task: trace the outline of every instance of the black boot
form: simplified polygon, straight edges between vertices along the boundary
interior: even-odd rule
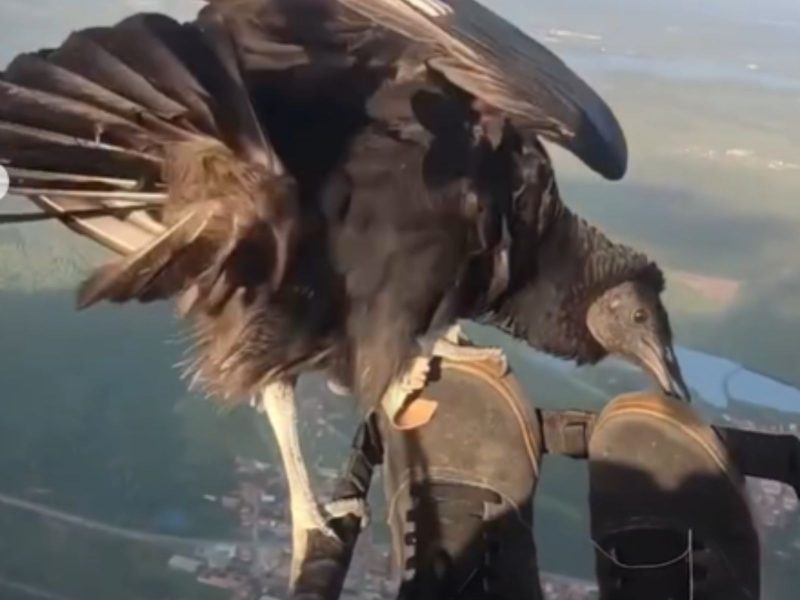
[[[702,422],[688,404],[646,394],[631,394],[613,400],[598,416],[590,442],[590,470],[592,533],[596,546],[597,573],[602,600],[758,600],[760,592],[759,544],[740,474],[728,449],[714,429]]]
[[[397,430],[384,417],[379,420],[383,441],[386,492],[394,555],[404,575],[399,597],[409,600],[475,600],[482,599],[535,600],[542,599],[533,534],[533,497],[538,479],[541,451],[539,429],[532,410],[511,374],[498,379],[491,367],[477,363],[445,363],[434,369],[429,386],[422,392],[423,401],[436,402],[436,411],[429,423],[408,431]]]

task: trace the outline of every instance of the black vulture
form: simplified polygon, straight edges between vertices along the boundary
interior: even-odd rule
[[[145,245],[97,270],[80,288],[79,303],[174,300],[193,328],[195,357],[187,369],[192,381],[225,402],[258,396],[273,425],[287,468],[295,527],[332,532],[313,496],[299,450],[293,392],[295,379],[302,373],[319,369],[371,407],[383,399],[396,408],[423,385],[430,354],[458,357],[489,356],[503,369],[504,359],[496,349],[463,348],[443,334],[459,319],[482,318],[549,352],[591,363],[611,351],[644,363],[667,391],[683,391],[666,314],[658,298],[664,281],[657,267],[635,251],[613,243],[571,214],[560,202],[550,160],[536,136],[561,144],[606,178],[622,178],[628,161],[624,135],[609,108],[591,89],[550,52],[473,0],[212,0],[193,23],[181,24],[161,14],[139,14],[112,26],[74,32],[60,47],[18,56],[0,77],[0,161],[8,165],[12,190],[50,208],[79,205],[139,212],[129,219],[152,237]],[[109,245],[108,232],[77,215],[61,216],[67,224]],[[326,507],[328,513],[364,509],[352,504]]]

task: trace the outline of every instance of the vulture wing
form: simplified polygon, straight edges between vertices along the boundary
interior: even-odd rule
[[[609,107],[591,88],[555,55],[514,26],[474,0],[339,0],[340,4],[384,27],[400,34],[419,45],[422,58],[428,66],[487,104],[508,115],[519,129],[532,131],[568,149],[594,170],[609,179],[620,179],[627,169],[627,147],[623,131]]]
[[[247,71],[270,70],[315,64],[323,73],[335,66],[400,64],[424,67],[433,70],[495,110],[509,117],[518,129],[540,135],[568,149],[590,167],[608,179],[620,179],[627,169],[627,147],[624,134],[612,111],[595,91],[549,50],[475,0],[208,0],[209,4],[200,14],[200,20],[213,16],[224,20],[240,50]]]
[[[259,125],[239,71],[239,65],[227,32],[212,22],[184,25],[162,15],[138,14],[112,27],[80,30],[55,49],[17,56],[0,76],[0,161],[10,173],[11,192],[27,196],[49,213],[59,214],[69,226],[126,256],[99,269],[82,288],[79,303],[86,306],[102,299],[146,301],[169,297],[204,282],[213,286],[225,279],[243,244],[274,258],[269,272],[261,274],[268,283],[279,284],[288,257],[295,199],[291,180]]]

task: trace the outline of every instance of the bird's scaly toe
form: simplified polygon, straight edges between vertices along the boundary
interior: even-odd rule
[[[351,390],[344,385],[332,379],[327,379],[327,386],[329,391],[335,395],[342,397],[351,396]]]
[[[430,360],[426,357],[419,357],[414,359],[411,366],[402,378],[401,385],[401,390],[406,394],[406,399],[426,387],[430,371]]]
[[[469,346],[459,346],[454,344],[445,338],[438,340],[434,347],[434,355],[455,362],[481,362],[487,364],[498,378],[506,375],[508,371],[508,362],[506,354],[501,348]]]
[[[482,350],[486,350],[487,354],[485,359],[492,367],[498,377],[504,377],[508,372],[509,368],[507,356],[501,348],[487,348]]]
[[[369,506],[364,498],[353,497],[349,498],[331,501],[324,505],[324,509],[330,520],[343,518],[349,516],[353,516],[359,519],[363,530],[369,525],[370,519],[370,513]]]
[[[391,383],[381,402],[383,409],[389,417],[390,422],[397,424],[397,419],[406,407],[413,396],[426,387],[431,367],[430,357],[416,357],[405,373],[399,378]]]
[[[324,513],[328,512],[316,505],[310,506],[305,506],[293,505],[292,509],[293,529],[298,532],[308,532],[316,530],[320,532],[327,537],[339,538],[329,524],[329,520]]]

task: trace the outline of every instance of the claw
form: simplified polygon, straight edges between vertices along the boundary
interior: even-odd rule
[[[323,514],[323,510],[328,511],[315,504],[297,503],[292,502],[291,505],[292,524],[294,528],[303,532],[318,531],[327,537],[338,539],[338,537],[329,524],[329,519]]]
[[[455,345],[459,346],[463,343],[469,342],[469,339],[464,332],[460,324],[456,323],[447,330],[444,335],[443,338]]]
[[[426,357],[418,357],[413,360],[411,366],[404,376],[401,382],[401,388],[408,397],[421,390],[426,386],[430,372],[430,360]]]
[[[325,512],[328,514],[330,519],[337,519],[349,516],[354,516],[359,518],[362,530],[369,525],[370,519],[370,513],[369,506],[363,498],[354,497],[352,498],[342,499],[329,502],[324,505]]]
[[[291,510],[293,546],[292,558],[290,568],[290,597],[293,597],[293,591],[302,569],[303,564],[308,555],[311,536],[312,532],[317,532],[341,544],[341,539],[328,523],[332,520],[352,515],[360,519],[361,529],[367,528],[370,519],[369,507],[365,499],[355,497],[332,501],[321,506],[315,503],[300,501],[291,501]]]
[[[426,357],[417,357],[412,362],[410,366],[402,376],[391,384],[385,395],[382,403],[393,424],[406,406],[409,399],[415,394],[426,387],[430,371],[430,359]]]
[[[331,520],[339,519],[351,515],[360,519],[362,529],[368,525],[370,516],[369,507],[365,500],[361,498],[354,497],[345,499],[331,501],[322,505],[294,502],[291,506],[293,525],[304,532],[317,531],[329,538],[340,539],[329,524]]]
[[[344,385],[332,379],[327,379],[327,386],[330,392],[338,396],[345,397],[351,395],[351,390]]]

